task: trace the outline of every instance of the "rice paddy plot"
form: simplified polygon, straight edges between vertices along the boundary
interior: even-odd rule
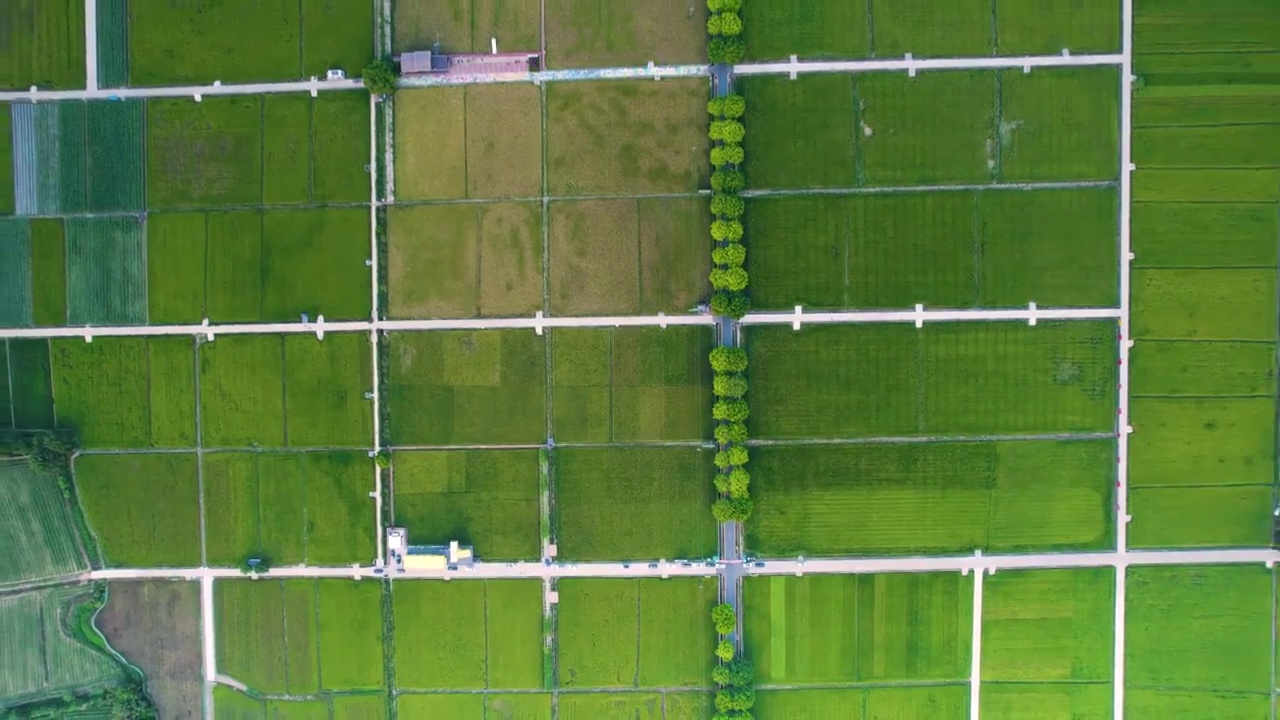
[[[1277,128],[1273,125],[1224,125],[1192,127],[1147,127],[1134,129],[1133,159],[1140,167],[1161,168],[1280,168],[1280,150],[1276,149]]]
[[[85,87],[84,3],[74,0],[13,0],[0,9],[0,46],[6,50],[0,60],[0,89],[25,90],[35,85],[45,89],[67,90]]]
[[[197,104],[185,99],[154,99],[147,102],[147,195],[149,208],[176,209],[216,205],[254,205],[260,201],[262,194],[262,107],[259,96],[210,97]]]
[[[1273,486],[1269,483],[1265,485],[1166,487],[1138,487],[1130,491],[1128,510],[1132,518],[1129,527],[1129,547],[1144,549],[1238,547],[1269,547],[1273,531]]]
[[[1072,54],[1091,54],[1116,53],[1121,50],[1121,3],[1116,0],[1038,0],[1034,2],[1014,3],[995,2],[995,19],[996,53],[1000,55],[1052,55],[1067,50]]]
[[[1270,571],[1260,566],[1194,566],[1186,567],[1130,567],[1127,571],[1126,659],[1125,664],[1127,689],[1196,690],[1270,694],[1272,642],[1272,580]]]
[[[68,323],[74,325],[130,325],[143,324],[147,321],[145,219],[133,216],[115,217],[72,218],[66,221],[67,285],[68,291]]]
[[[551,334],[553,435],[559,442],[599,442],[709,439],[710,435],[711,372],[705,360],[713,345],[712,333],[707,328],[677,327],[670,328],[586,329],[553,330]]]
[[[851,59],[869,56],[870,50],[870,16],[868,10],[869,0],[837,0],[829,2],[808,2],[802,3],[770,2],[746,4],[742,11],[747,57],[751,61],[786,60],[795,53],[800,59]]]
[[[261,335],[226,336],[213,342],[201,343],[199,347],[200,384],[201,392],[202,444],[207,447],[285,446],[284,369],[284,347],[280,336]]]
[[[717,601],[718,585],[714,578],[702,578],[646,579],[563,579],[557,584],[560,599],[557,609],[557,674],[560,688],[660,687],[709,686],[714,636],[705,630],[712,605]]]
[[[1136,343],[1131,352],[1132,366],[1131,373],[1132,393],[1136,395],[1183,397],[1228,396],[1244,397],[1257,396],[1273,397],[1276,387],[1276,357],[1274,344],[1266,342],[1201,341],[1169,341],[1147,340]]]
[[[1112,545],[1112,494],[1116,446],[1113,440],[1031,441],[774,446],[751,448],[752,492],[756,507],[747,531],[747,548],[762,556],[883,555],[981,551],[988,552],[1104,549]]]
[[[1135,429],[1130,439],[1130,487],[1159,486],[1271,484],[1276,476],[1276,423],[1274,399],[1270,396],[1247,398],[1163,398],[1135,397],[1131,404],[1131,421]]]
[[[1161,269],[1138,269],[1133,272],[1132,304],[1134,324],[1132,333],[1136,338],[1218,340],[1274,340],[1277,336],[1277,269]]]
[[[106,88],[124,87],[128,85],[128,0],[106,0],[98,4],[95,17],[97,49],[96,66],[99,87]]]
[[[541,93],[538,88],[522,85],[473,85],[410,90],[398,94],[395,106],[396,134],[396,192],[403,199],[492,198],[529,198],[541,195],[543,158]]]
[[[550,0],[544,4],[546,63],[552,68],[641,66],[649,62],[672,64],[705,62],[707,15],[706,3],[690,3],[685,0],[655,0],[638,4],[614,3],[607,0]]]
[[[710,218],[707,202],[700,197],[591,200],[550,204],[549,233],[550,272],[548,301],[550,310],[558,314],[583,315],[687,312],[708,297],[709,256],[703,244]]]
[[[1118,68],[1043,68],[1028,74],[1018,71],[1001,71],[998,82],[1000,97],[998,177],[1003,181],[1110,180],[1117,178],[1120,136],[1119,79]]]
[[[1135,253],[1134,268],[1172,267],[1275,267],[1277,263],[1277,244],[1274,239],[1280,234],[1280,221],[1271,203],[1254,203],[1134,202],[1131,213],[1132,246]]]
[[[550,694],[531,693],[509,694],[490,693],[485,695],[485,717],[497,720],[553,720],[552,698]]]
[[[1214,202],[1245,203],[1274,202],[1275,188],[1280,181],[1280,169],[1253,169],[1154,169],[1136,172],[1133,178],[1133,200],[1138,203],[1149,202],[1171,202],[1210,203]]]
[[[214,452],[205,454],[203,476],[207,560],[210,565],[236,566],[249,557],[265,558],[274,566],[366,563],[375,553],[372,508],[367,495],[373,473],[369,462],[359,453],[234,453]]]
[[[31,254],[32,318],[36,326],[63,326],[67,320],[67,305],[65,227],[62,219],[34,219],[30,222]]]
[[[42,339],[10,339],[6,341],[8,353],[8,381],[11,398],[13,427],[20,429],[47,429],[55,426],[50,359],[49,341]]]
[[[2,655],[4,672],[0,674],[0,701],[7,705],[16,705],[45,698],[57,697],[83,688],[113,684],[123,678],[122,669],[103,652],[82,643],[69,633],[66,623],[74,607],[88,600],[86,589],[71,587],[61,587],[0,596],[0,630],[7,641]]]
[[[877,195],[752,198],[747,207],[752,239],[748,259],[754,306],[788,309],[798,304],[814,308],[909,308],[920,302],[929,307],[1025,307],[1030,301],[1042,306],[1108,306],[1117,303],[1117,192],[1109,187],[1065,190],[988,190],[977,192],[950,191]],[[809,237],[811,242],[795,243],[794,237]]]
[[[743,141],[746,159],[743,170],[753,187],[780,189],[853,187],[862,181],[856,162],[860,146],[855,134],[859,107],[854,81],[845,75],[800,75],[796,80],[774,77],[744,77],[735,83],[748,105],[742,122],[750,129]]]
[[[578,83],[552,83],[546,87],[546,172],[548,192],[558,196],[602,194],[691,193],[706,187],[709,178],[705,104],[710,95],[706,79],[671,79],[657,84],[624,80],[595,82],[588,86]]]
[[[755,663],[756,677],[761,684],[799,685],[856,682],[967,680],[969,673],[969,645],[972,622],[973,578],[955,573],[912,574],[748,577],[743,584],[747,654]]]
[[[287,335],[282,338],[284,354],[286,442],[292,447],[364,447],[372,436],[372,404],[367,395],[372,387],[371,352],[368,338],[358,333],[330,335],[323,341],[304,335]]]
[[[1113,324],[1102,322],[1059,322],[1034,325],[988,323],[926,325],[923,329],[896,325],[807,327],[799,332],[776,327],[751,328],[744,339],[751,361],[753,438],[844,438],[931,435],[963,436],[1005,434],[1108,432],[1114,427],[1116,338]]]
[[[395,523],[406,528],[416,544],[445,545],[454,540],[474,547],[477,556],[487,561],[534,560],[541,556],[538,452],[534,450],[455,450],[451,451],[396,451],[393,455],[393,476]]]
[[[1113,685],[1107,682],[1091,683],[1000,683],[984,682],[980,690],[981,716],[998,720],[1018,720],[1031,717],[1067,717],[1073,720],[1107,720],[1113,716]],[[1135,714],[1130,717],[1159,717],[1160,715]],[[1126,691],[1127,701],[1134,691]]]
[[[395,6],[393,47],[396,52],[416,50],[438,44],[447,52],[490,52],[491,39],[496,39],[504,51],[520,52],[537,50],[540,44],[541,8],[538,0],[445,0],[431,3],[400,3]]]
[[[219,671],[241,681],[257,692],[306,695],[333,690],[342,691],[380,688],[383,682],[382,653],[381,587],[376,583],[331,579],[263,581],[232,580],[215,583],[215,621],[219,636],[218,653]]]
[[[933,0],[896,0],[890,3],[871,3],[871,16],[874,29],[872,45],[875,54],[880,57],[901,57],[908,53],[918,57],[971,57],[992,55],[994,48],[993,6],[991,0],[959,0],[955,2],[938,3]]]
[[[1213,691],[1173,690],[1138,688],[1129,688],[1125,695],[1125,711],[1127,717],[1176,717],[1237,718],[1255,720],[1266,720],[1272,712],[1272,697],[1266,692],[1244,693]]]
[[[716,526],[708,510],[714,499],[712,452],[692,447],[611,447],[557,448],[552,455],[556,499],[552,523],[560,557],[569,560],[639,560],[708,558],[716,552]]]
[[[390,333],[389,352],[390,369],[384,397],[390,413],[388,432],[396,445],[501,444],[525,443],[540,444],[546,441],[546,377],[544,340],[524,330],[450,331],[426,333]]]
[[[489,688],[493,689],[536,689],[542,687],[544,646],[543,639],[542,583],[535,581],[513,580],[488,580],[469,582],[420,581],[396,583],[393,590],[396,661],[396,687],[401,690]],[[445,616],[455,621],[441,625],[433,620]]]
[[[160,454],[79,455],[73,463],[74,478],[88,522],[109,565],[127,567],[197,567],[201,561],[199,495],[195,454],[167,453]]]
[[[0,564],[0,586],[68,575],[90,568],[86,550],[81,546],[78,533],[74,532],[72,510],[54,478],[28,461],[4,459],[0,461],[0,493],[7,499],[0,507],[0,527],[5,528],[6,550]]]
[[[26,220],[0,218],[0,327],[26,327],[32,325],[32,250],[29,224]]]
[[[395,206],[388,209],[389,315],[394,318],[495,317],[529,316],[543,307],[543,276],[542,209],[541,203],[519,203]]]
[[[1067,570],[1002,571],[985,579],[982,626],[982,681],[1044,681],[1105,682],[1112,679],[1114,571],[1111,567]]]
[[[58,425],[75,430],[82,445],[87,448],[137,449],[141,448],[192,447],[195,443],[195,362],[193,340],[182,337],[112,337],[86,343],[79,339],[55,339],[51,341],[53,392],[57,400]]]

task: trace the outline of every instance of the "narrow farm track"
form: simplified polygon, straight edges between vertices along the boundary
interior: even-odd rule
[[[324,333],[504,329],[531,329],[538,333],[553,328],[707,326],[714,326],[717,319],[710,315],[599,316],[595,317],[548,317],[539,312],[533,317],[418,320],[386,320],[279,323],[255,323],[12,328],[0,328],[0,339],[192,336],[205,336],[208,340],[222,335],[285,334],[314,334],[321,337]],[[737,321],[739,325],[834,323],[912,323],[1014,321],[1033,323],[1043,320],[1106,320],[1120,318],[1120,308],[1040,308],[992,310],[966,309],[947,309],[927,310],[918,305],[915,310],[804,312],[802,307],[790,312],[752,312]]]

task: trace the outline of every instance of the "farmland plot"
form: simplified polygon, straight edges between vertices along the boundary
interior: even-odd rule
[[[439,2],[403,2],[395,4],[393,49],[397,52],[420,49],[439,43],[447,52],[489,52],[491,38],[497,38],[500,47],[515,51],[535,51],[540,43],[541,7],[537,0],[443,0]]]
[[[0,597],[0,627],[4,637],[14,642],[6,642],[3,665],[5,672],[0,675],[0,698],[6,703],[18,703],[49,697],[55,697],[75,689],[113,683],[122,678],[121,668],[105,654],[82,643],[67,633],[64,621],[74,607],[87,599],[85,592],[80,588],[62,587]]]
[[[107,603],[94,621],[110,645],[146,674],[148,693],[156,704],[158,713],[176,720],[197,720],[200,715],[202,681],[199,588],[195,582],[151,581],[121,581],[109,583]]]
[[[4,528],[5,550],[0,567],[0,586],[71,574],[88,569],[89,563],[73,529],[72,510],[63,496],[55,479],[28,462],[17,460],[0,460],[0,493],[6,500],[0,504],[0,528]]]
[[[190,567],[199,565],[201,557],[199,503],[195,455],[182,453],[165,454],[81,455],[74,461],[73,473],[89,524],[97,538],[108,564],[127,567]]]
[[[651,61],[662,64],[703,62],[705,58],[707,9],[705,3],[692,3],[685,0],[655,0],[636,4],[611,2],[607,0],[550,0],[543,4],[545,16],[547,64],[554,68],[639,66]]]
[[[1068,570],[1042,570],[1001,572],[986,579],[984,586],[982,664],[983,692],[994,681],[1074,681],[1107,682],[1112,678],[1114,571],[1110,568]]]
[[[0,63],[0,88],[18,90],[37,85],[44,89],[72,89],[85,87],[84,4],[75,0],[13,0],[0,9],[0,47],[6,48]]]

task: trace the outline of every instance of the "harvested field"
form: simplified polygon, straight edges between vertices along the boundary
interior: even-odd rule
[[[608,0],[548,0],[544,2],[546,37],[547,65],[554,68],[640,66],[652,61],[659,64],[705,63],[707,3],[690,0],[651,0],[640,4],[619,3]]]
[[[1039,441],[758,447],[752,449],[752,491],[756,509],[747,530],[747,548],[763,556],[864,555],[949,553],[1105,549],[1113,545],[1113,482],[1116,446],[1113,440],[1059,442]]]
[[[782,327],[751,328],[744,336],[752,367],[752,436],[758,438],[838,438],[887,436],[1025,434],[1049,432],[1109,432],[1114,427],[1116,338],[1114,324],[1106,322],[1041,323],[1034,327],[1011,324],[935,324],[919,330],[906,325],[807,327],[798,333]],[[914,402],[902,402],[903,396],[916,398]]]
[[[128,567],[198,567],[201,558],[199,504],[195,454],[80,455],[74,462],[73,472],[85,514],[109,565]]]
[[[674,327],[665,329],[645,328],[609,329],[555,329],[550,336],[553,373],[553,435],[561,442],[619,442],[670,440],[697,440],[710,438],[711,371],[705,360],[714,342],[708,328]]]
[[[93,622],[114,649],[145,673],[147,690],[161,716],[178,720],[196,720],[201,717],[202,670],[199,587],[196,582],[156,581],[112,581],[108,587],[108,601]]]
[[[710,94],[706,79],[675,79],[662,82],[610,81],[594,82],[588,87],[578,83],[557,83],[546,86],[547,147],[547,180],[549,193],[560,196],[608,193],[691,193],[707,186],[709,175],[706,159],[710,142],[707,138],[705,104]]]
[[[536,560],[541,556],[538,452],[533,450],[458,450],[417,452],[397,451],[393,457],[395,523],[407,528],[415,543],[443,546],[454,540],[474,547],[477,556],[487,561],[518,560]]]
[[[955,573],[791,577],[750,577],[743,581],[747,654],[755,664],[757,683],[787,685],[861,681],[929,681],[967,680],[969,671],[969,646],[972,621],[972,578]]]
[[[560,558],[570,560],[643,560],[710,557],[716,551],[716,526],[708,510],[714,499],[712,452],[693,448],[619,447],[557,448],[552,457],[556,491],[554,530]]]

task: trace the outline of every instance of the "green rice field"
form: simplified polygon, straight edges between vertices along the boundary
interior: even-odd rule
[[[445,545],[454,540],[474,547],[478,557],[488,560],[535,560],[541,556],[538,452],[534,450],[451,450],[447,451],[396,451],[393,456],[392,480],[396,523],[407,529],[415,544]]]
[[[759,692],[753,712],[761,717],[780,718],[799,720],[811,717],[837,717],[855,720],[878,720],[882,718],[964,718],[968,710],[968,686],[964,684],[930,684],[917,687],[907,686],[894,687],[764,690]]]
[[[236,566],[249,557],[264,557],[273,565],[338,565],[369,562],[374,555],[375,530],[372,505],[367,495],[372,486],[372,466],[363,453],[271,453],[217,452],[204,455],[203,478],[207,560],[210,565]]]
[[[1273,607],[1271,571],[1262,567],[1194,566],[1190,567],[1132,567],[1128,569],[1126,631],[1126,705],[1129,713],[1181,713],[1204,717],[1256,717],[1258,708],[1266,708],[1271,694]]]
[[[491,38],[497,38],[503,48],[522,51],[536,49],[540,41],[541,4],[533,0],[445,0],[431,3],[400,3],[394,6],[394,51],[416,50],[437,43],[451,52],[489,52]]]
[[[566,579],[558,582],[559,602],[557,609],[557,669],[559,686],[564,688],[709,686],[714,636],[708,631],[707,620],[719,590],[715,578],[677,578],[673,579]]]
[[[1117,192],[1109,187],[1063,190],[993,190],[874,195],[753,198],[747,205],[752,247],[748,255],[753,304],[763,308],[790,309],[799,303],[807,308],[911,308],[917,303],[945,308],[1026,306],[1030,301],[1042,306],[1111,306],[1117,304]],[[811,238],[807,243],[793,243],[795,237]]]
[[[395,680],[398,690],[490,688],[495,689],[534,689],[542,687],[544,660],[542,605],[542,583],[534,581],[487,580],[460,582],[421,581],[396,583],[393,590],[396,658]],[[454,622],[439,624],[432,620],[442,617],[454,618]]]
[[[1109,683],[1114,675],[1112,667],[1115,581],[1112,567],[1064,570],[1001,571],[984,579],[982,663],[983,694],[993,681],[1052,683],[1056,682]]]
[[[125,567],[197,567],[201,562],[199,492],[197,482],[197,459],[194,454],[171,453],[166,454],[82,455],[74,461],[73,471],[78,492],[91,529],[108,564]]]
[[[954,573],[788,577],[749,577],[743,582],[747,654],[754,663],[757,684],[799,685],[856,682],[912,681],[967,682],[969,671],[969,647],[972,622],[973,578]]]
[[[1275,446],[1275,402],[1272,396],[1260,397],[1205,397],[1191,398],[1137,397],[1131,401],[1131,421],[1136,429],[1130,440],[1131,464],[1130,487],[1270,485],[1276,479]]]
[[[552,68],[642,66],[651,61],[662,63],[696,63],[705,61],[707,8],[705,3],[692,3],[685,0],[655,0],[639,4],[612,3],[605,0],[553,0],[544,4],[547,63]]]
[[[1133,519],[1129,525],[1129,546],[1139,548],[1263,547],[1270,545],[1273,531],[1273,487],[1266,485],[1161,487],[1138,487],[1130,489],[1128,509]]]
[[[231,676],[259,692],[299,695],[335,690],[379,689],[383,682],[382,659],[381,585],[348,580],[309,579],[256,581],[232,580],[215,583],[215,620],[218,633],[218,672]]]
[[[1009,441],[997,442],[768,446],[752,448],[752,490],[756,511],[746,527],[748,549],[765,557],[783,556],[920,554],[962,552],[1015,552],[1077,549],[1105,549],[1113,545],[1113,495],[1116,443],[1111,440],[1065,441]]]
[[[786,327],[749,328],[743,339],[751,361],[753,438],[839,438],[888,436],[1029,434],[1051,432],[1109,432],[1114,428],[1116,333],[1110,322],[1071,322],[1037,324],[964,323],[927,325],[922,329],[902,325],[810,326],[797,333]]]
[[[562,560],[636,560],[708,558],[716,552],[716,524],[707,510],[714,498],[712,452],[700,449],[677,447],[610,447],[556,448],[551,457],[556,496],[552,529]]]
[[[75,89],[84,87],[85,77],[84,4],[76,0],[13,0],[0,9],[0,46],[5,50],[0,56],[0,88],[18,90],[36,85],[44,89]]]

